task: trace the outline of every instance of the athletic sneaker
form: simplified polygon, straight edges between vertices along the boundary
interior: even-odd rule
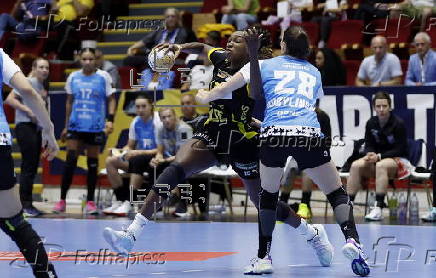
[[[312,216],[311,210],[308,206],[308,205],[304,203],[300,203],[299,206],[297,213],[299,216],[305,219],[309,219],[313,217]]]
[[[429,212],[425,213],[421,219],[425,222],[436,222],[436,207],[432,207]]]
[[[112,206],[108,207],[104,209],[103,208],[103,213],[109,215],[111,214],[118,208],[122,205],[122,202],[120,201],[116,201],[112,203]]]
[[[84,209],[84,213],[87,214],[98,214],[98,210],[94,202],[95,201],[88,201],[87,200],[86,205]]]
[[[312,247],[315,251],[318,258],[322,266],[329,266],[332,264],[334,249],[332,245],[329,241],[328,236],[322,224],[315,224],[311,226],[317,231],[317,235],[315,235],[312,239],[307,241]]]
[[[32,206],[28,208],[23,208],[23,215],[26,217],[35,217],[39,216],[43,214],[43,212],[42,212],[33,206]]]
[[[52,213],[64,213],[66,210],[66,202],[65,200],[61,200],[57,202],[54,207],[52,211],[54,212]]]
[[[372,207],[370,213],[365,216],[365,220],[374,221],[381,221],[383,218],[382,208],[375,206],[376,207]]]
[[[258,258],[257,257],[252,259],[250,265],[244,268],[244,274],[247,275],[254,275],[269,274],[273,273],[272,260],[271,256],[267,255],[266,257],[262,259]]]
[[[346,242],[342,249],[344,256],[351,260],[351,265],[352,269],[355,274],[363,277],[369,275],[370,271],[370,269],[367,262],[366,263],[366,258],[367,258],[362,249],[362,248],[361,244],[357,243],[353,238],[349,238]]]
[[[123,217],[127,216],[130,211],[132,210],[132,206],[129,201],[124,201],[118,208],[114,210],[112,214]]]
[[[103,232],[104,239],[106,240],[113,250],[124,256],[128,256],[128,255],[132,249],[134,244],[134,236],[126,231],[118,231],[111,229],[113,228],[106,227]]]

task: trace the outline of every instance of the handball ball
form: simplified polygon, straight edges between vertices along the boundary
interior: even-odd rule
[[[153,71],[160,72],[168,72],[173,66],[175,62],[175,55],[173,51],[167,51],[167,49],[162,49],[158,51],[155,47],[149,54],[148,57],[148,63],[150,67]]]

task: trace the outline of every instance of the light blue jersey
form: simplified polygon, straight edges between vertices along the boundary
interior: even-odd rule
[[[133,120],[130,126],[129,131],[129,140],[135,140],[136,144],[135,148],[138,150],[151,150],[157,148],[156,138],[157,134],[157,128],[155,128],[154,121],[152,117],[145,123],[140,116],[136,116]]]
[[[67,80],[65,88],[67,93],[73,95],[73,105],[67,129],[69,130],[81,132],[102,132],[105,126],[106,106],[106,99],[114,92],[111,85],[112,81],[110,76],[107,72],[100,70],[93,74],[88,76],[83,74],[82,70],[79,70],[70,74]]]
[[[0,91],[2,93],[3,83],[10,85],[10,81],[13,76],[16,72],[20,71],[20,69],[4,51],[0,47]],[[4,98],[0,97],[0,146],[11,145],[12,141],[11,136],[9,125],[6,118],[3,106],[3,99]]]
[[[265,116],[262,123],[261,136],[321,136],[320,127],[315,110],[316,100],[323,95],[321,76],[318,70],[307,61],[294,58],[286,55],[287,56],[279,56],[271,59],[260,61],[261,72],[265,101],[266,101]],[[243,74],[245,80],[249,83],[249,64],[239,71]]]

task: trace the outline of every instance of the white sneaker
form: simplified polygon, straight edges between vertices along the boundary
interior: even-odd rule
[[[113,228],[106,227],[103,232],[104,239],[109,243],[112,249],[117,252],[121,255],[125,256],[129,256],[128,255],[132,249],[134,244],[134,236],[129,233],[125,231],[118,231],[111,229]]]
[[[367,258],[362,249],[362,248],[361,244],[357,243],[353,238],[349,238],[346,242],[342,249],[344,256],[351,260],[351,265],[352,269],[355,274],[363,277],[369,275],[370,271],[370,269],[367,262],[366,261]]]
[[[103,213],[106,214],[110,215],[111,214],[118,208],[122,205],[122,202],[120,201],[116,201],[111,204],[113,205],[107,208],[103,209]]]
[[[258,258],[257,257],[252,259],[250,265],[244,268],[244,274],[247,275],[254,275],[269,274],[273,273],[272,261],[271,256],[267,255],[266,257],[262,259]]]
[[[432,207],[428,212],[423,215],[421,219],[425,222],[435,222],[436,220],[436,207]]]
[[[372,207],[370,213],[365,216],[365,219],[371,221],[381,221],[383,218],[382,208],[375,206],[376,207]]]
[[[328,236],[322,224],[315,224],[311,226],[316,230],[317,230],[317,235],[315,235],[312,239],[307,241],[312,247],[315,251],[318,258],[322,266],[329,266],[332,264],[334,249],[332,245],[329,241]]]
[[[130,211],[132,210],[132,206],[129,201],[124,201],[117,209],[112,212],[112,214],[119,216],[127,216]]]

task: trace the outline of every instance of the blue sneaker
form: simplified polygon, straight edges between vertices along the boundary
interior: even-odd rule
[[[108,242],[112,249],[117,252],[121,255],[124,256],[128,256],[128,255],[132,249],[134,244],[134,237],[129,232],[125,231],[118,231],[111,229],[113,228],[106,227],[103,232],[104,239]]]
[[[366,261],[366,256],[363,251],[360,244],[356,242],[353,238],[349,238],[346,242],[342,249],[344,256],[351,260],[351,265],[353,272],[357,275],[364,277],[364,276],[368,276],[370,272],[370,269],[367,262]]]
[[[28,208],[23,208],[23,215],[26,217],[37,217],[43,214],[41,211],[36,208],[32,206]]]

